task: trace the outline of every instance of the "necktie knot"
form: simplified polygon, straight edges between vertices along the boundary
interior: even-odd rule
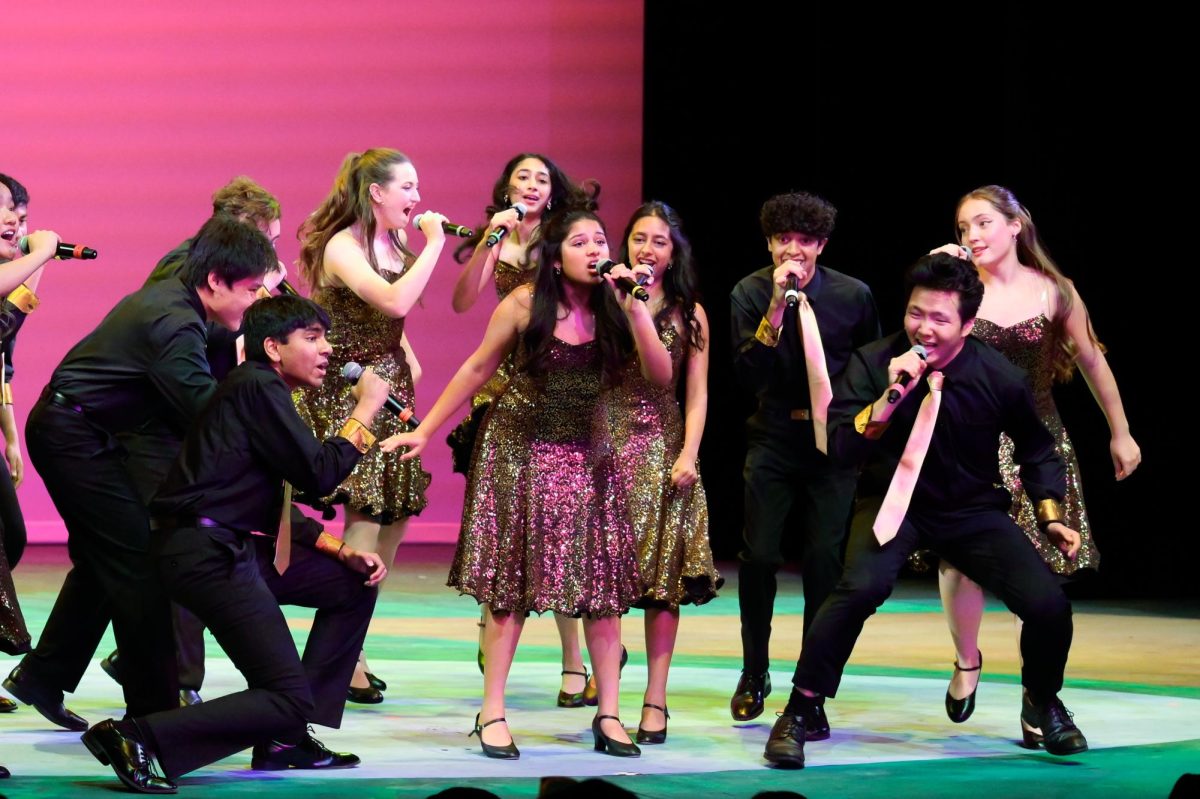
[[[941,371],[933,371],[928,375],[927,382],[931,391],[941,391],[943,387],[944,375]]]

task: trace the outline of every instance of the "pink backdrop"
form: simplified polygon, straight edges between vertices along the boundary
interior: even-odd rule
[[[203,4],[64,1],[5,5],[5,121],[0,124],[0,171],[20,179],[32,192],[30,223],[100,250],[99,261],[51,263],[38,291],[45,304],[25,325],[18,344],[14,385],[19,425],[66,349],[90,331],[120,297],[138,288],[158,258],[196,230],[210,212],[210,193],[234,175],[249,174],[278,196],[284,208],[280,258],[292,264],[298,254],[294,229],[325,195],[344,154],[374,146],[396,147],[413,158],[421,180],[422,210],[435,209],[466,225],[477,225],[499,168],[516,151],[543,151],[575,178],[595,177],[603,184],[603,213],[615,237],[640,199],[643,13],[641,0],[606,2],[456,0],[427,4],[372,0],[343,4],[302,0],[281,4],[212,0]],[[426,373],[418,389],[418,411],[428,407],[481,335],[494,303],[482,301],[469,315],[454,316],[449,299],[458,267],[446,252],[407,330]],[[436,445],[425,463],[434,476],[430,505],[411,530],[411,540],[454,540],[461,508],[463,480],[450,472],[448,451]],[[20,497],[33,541],[61,541],[66,533],[39,479],[28,465]]]

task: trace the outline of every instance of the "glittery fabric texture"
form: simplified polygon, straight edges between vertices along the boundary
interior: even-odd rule
[[[2,540],[0,543],[0,651],[13,655],[27,653],[30,649],[31,637],[26,627],[15,590]]]
[[[1052,397],[1053,374],[1050,367],[1054,344],[1050,329],[1051,323],[1043,313],[1030,319],[1003,328],[985,319],[976,319],[972,334],[999,350],[1012,362],[1026,371],[1030,377],[1036,408],[1043,423],[1055,440],[1055,449],[1065,463],[1067,485],[1063,508],[1065,525],[1081,534],[1082,546],[1075,562],[1068,561],[1038,528],[1033,505],[1023,490],[1018,467],[1013,463],[1013,441],[1003,434],[999,443],[1000,471],[1004,485],[1014,498],[1010,514],[1052,569],[1058,574],[1069,575],[1081,570],[1098,568],[1100,557],[1093,540],[1084,504],[1079,465],[1074,448],[1060,417]]]
[[[518,287],[532,281],[534,270],[523,270],[518,267],[499,260],[494,269],[494,280],[498,299],[502,300]],[[504,358],[494,374],[472,399],[472,409],[493,401],[503,392],[512,374],[514,357],[512,353]]]
[[[704,604],[713,598],[722,581],[714,568],[708,535],[709,521],[706,497],[702,480],[684,489],[671,485],[671,469],[684,444],[684,424],[676,393],[685,362],[687,340],[667,318],[659,322],[659,335],[672,359],[672,381],[669,387],[654,386],[642,377],[639,359],[631,357],[619,384],[613,388],[608,405],[613,438],[617,451],[622,484],[628,488],[628,509],[638,545],[643,594],[638,606],[678,608],[680,604]]]
[[[333,348],[325,381],[320,388],[299,389],[293,395],[299,414],[321,440],[337,434],[355,405],[348,382],[340,377],[344,364],[353,361],[371,368],[392,387],[392,392],[406,407],[413,408],[414,394],[411,372],[400,343],[405,319],[391,318],[373,308],[347,288],[322,288],[313,293],[313,299],[326,309],[334,325],[327,337]],[[431,476],[421,468],[420,457],[402,463],[398,452],[387,454],[374,447],[362,458],[350,476],[329,496],[317,500],[305,496],[304,501],[324,510],[338,503],[379,518],[384,524],[419,513],[427,504],[425,493]],[[402,431],[405,426],[390,412],[380,411],[370,429],[380,440]],[[402,275],[384,270],[382,275],[392,283]]]
[[[546,374],[534,378],[525,368],[524,340],[518,345],[517,368],[504,393],[495,401],[481,425],[468,477],[462,529],[447,584],[498,610],[518,612],[553,611],[568,615],[608,616],[624,613],[640,595],[636,541],[629,523],[602,397],[599,350],[594,341],[574,346],[551,338]]]

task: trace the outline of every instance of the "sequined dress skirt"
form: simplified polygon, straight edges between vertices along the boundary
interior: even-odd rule
[[[571,345],[553,340],[548,374],[538,379],[519,369],[500,398],[494,402],[481,425],[468,478],[462,526],[448,584],[497,610],[526,613],[552,611],[568,615],[612,616],[626,612],[641,594],[637,563],[637,544],[631,528],[599,390],[599,364],[595,344]]]

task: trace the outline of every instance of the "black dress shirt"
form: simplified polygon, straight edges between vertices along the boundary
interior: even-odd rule
[[[775,267],[768,266],[742,279],[731,292],[731,328],[735,369],[742,386],[753,393],[758,400],[760,409],[790,410],[810,407],[810,400],[805,358],[794,311],[786,311],[777,347],[769,347],[757,340],[756,333],[770,303],[773,289],[772,276]],[[830,378],[840,375],[854,349],[879,338],[880,330],[877,311],[869,288],[864,282],[819,265],[804,290],[816,317]]]
[[[173,278],[142,289],[122,299],[97,328],[68,352],[51,377],[50,387],[82,406],[89,421],[114,434],[130,430],[144,423],[148,417],[161,419],[180,437],[216,389],[206,356],[205,313],[197,292]]]
[[[162,519],[204,516],[236,531],[255,531],[273,535],[278,530],[285,479],[299,491],[318,496],[328,495],[351,472],[361,456],[353,444],[338,435],[320,443],[296,413],[289,388],[269,365],[250,361],[235,368],[221,384],[188,433],[181,452],[149,507],[153,516]],[[319,523],[304,533],[294,530],[295,537],[314,539],[320,531]]]
[[[1015,445],[1014,460],[1021,470],[1022,485],[1035,503],[1046,498],[1062,501],[1065,491],[1065,466],[1054,450],[1054,440],[1039,419],[1025,372],[988,345],[968,336],[960,353],[942,369],[944,380],[940,410],[910,507],[935,512],[957,512],[980,508],[1007,510],[1012,501],[1000,478],[998,462],[999,433],[1008,433]],[[874,441],[857,431],[854,418],[867,406],[874,403],[888,387],[887,363],[911,347],[902,331],[855,351],[835,389],[829,412],[829,456],[844,465],[858,465],[871,456],[879,457],[889,480],[904,450],[920,404],[929,391],[926,375],[893,412],[888,428]]]

